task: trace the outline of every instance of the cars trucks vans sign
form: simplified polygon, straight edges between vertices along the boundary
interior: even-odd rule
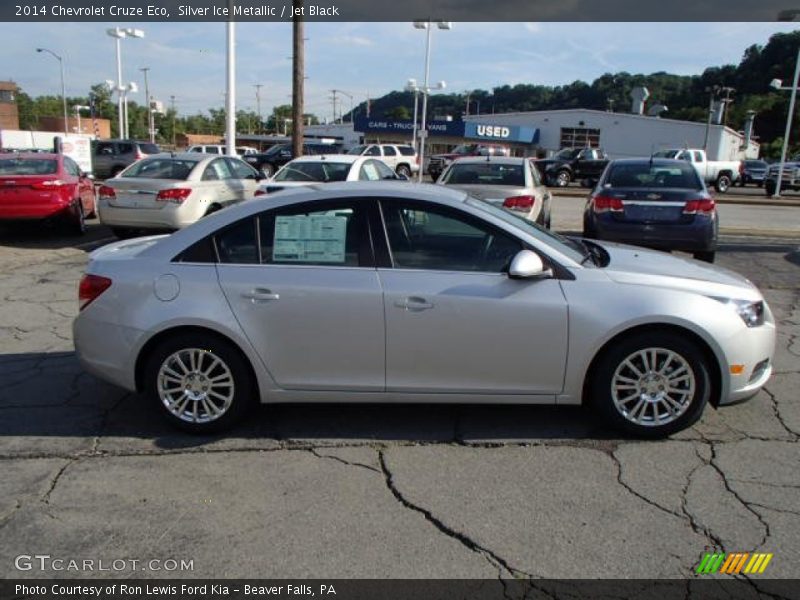
[[[537,143],[539,138],[539,129],[532,127],[505,125],[459,121],[431,121],[425,124],[430,136],[444,136],[474,139],[489,140],[528,144]],[[366,133],[399,132],[411,134],[414,128],[414,122],[410,120],[393,120],[376,118],[356,117],[353,130]]]

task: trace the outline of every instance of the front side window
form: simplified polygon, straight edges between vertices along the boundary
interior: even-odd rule
[[[230,168],[233,174],[233,177],[237,179],[255,179],[257,175],[255,170],[244,162],[240,160],[232,158],[228,158],[227,161]]]
[[[227,163],[224,159],[215,159],[206,167],[203,173],[202,180],[207,181],[223,180],[232,178],[231,171]]]
[[[98,143],[95,148],[95,154],[99,156],[110,156],[114,155],[114,145],[110,143]]]
[[[369,146],[364,154],[367,156],[381,156],[381,152],[379,147],[377,146]]]
[[[512,259],[523,247],[520,241],[472,216],[454,210],[429,205],[425,203],[392,201],[381,203],[387,236],[395,268],[455,271],[466,271],[500,273],[506,270]]]

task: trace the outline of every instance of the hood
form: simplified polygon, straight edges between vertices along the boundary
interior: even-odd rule
[[[762,295],[752,282],[736,272],[721,267],[687,258],[675,256],[668,253],[620,244],[593,241],[609,252],[610,260],[604,271],[611,279],[620,283],[679,289],[711,296],[727,297],[754,301],[762,299]]]

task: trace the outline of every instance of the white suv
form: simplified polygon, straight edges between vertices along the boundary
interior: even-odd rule
[[[193,153],[200,153],[224,155],[227,153],[227,148],[225,145],[214,144],[210,145],[192,145],[185,151]],[[253,148],[244,146],[239,146],[235,148],[236,156],[240,156],[252,154],[256,154],[257,150]]]
[[[418,157],[416,151],[411,145],[393,144],[369,144],[352,147],[347,154],[354,155],[372,156],[379,158],[393,169],[397,174],[410,178],[412,174],[417,173],[419,169]]]

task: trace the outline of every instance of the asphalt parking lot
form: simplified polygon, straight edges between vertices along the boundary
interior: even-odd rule
[[[766,577],[797,578],[800,562],[800,237],[724,235],[717,263],[745,274],[763,290],[780,324],[775,373],[764,391],[747,403],[707,412],[699,425],[664,442],[622,440],[578,407],[291,405],[258,408],[248,422],[225,436],[189,437],[170,429],[143,400],[82,373],[73,354],[70,323],[77,312],[76,287],[89,250],[108,239],[108,231],[93,221],[87,238],[78,241],[47,232],[6,230],[0,234],[0,380],[0,537],[0,577],[160,577],[557,578],[690,578],[704,550],[774,553]],[[45,554],[66,559],[192,560],[192,571],[123,570],[110,573],[15,569],[16,556]],[[555,228],[574,230],[574,205],[569,214],[555,208]],[[782,218],[780,229],[800,228],[800,207]]]

